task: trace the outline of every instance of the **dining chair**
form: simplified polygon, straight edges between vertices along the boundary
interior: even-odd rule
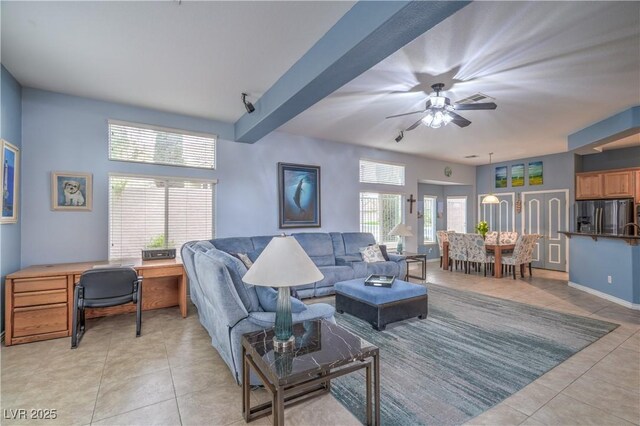
[[[449,265],[451,271],[455,263],[455,268],[457,271],[459,263],[466,273],[468,273],[467,254],[467,239],[465,234],[457,233],[453,233],[448,235],[449,241],[449,258],[450,262]]]
[[[504,245],[515,244],[518,238],[518,233],[509,231],[499,232],[499,244]]]
[[[530,234],[531,238],[529,238],[527,248],[527,252],[525,256],[525,263],[528,264],[529,274],[532,277],[532,270],[533,252],[536,246],[537,241],[543,236],[539,234]],[[524,275],[524,263],[521,266],[521,275]]]
[[[141,331],[142,291],[142,279],[132,267],[119,267],[117,268],[98,268],[89,270],[83,273],[74,291],[74,302],[72,320],[71,348],[76,349],[85,331],[85,308],[100,308],[120,305],[132,302],[136,304],[136,337],[140,336]]]
[[[531,262],[531,255],[536,242],[539,236],[535,234],[528,234],[526,235],[519,235],[516,241],[513,253],[502,256],[502,265],[507,266],[511,272],[512,270],[513,279],[516,280],[516,266],[520,266],[521,277],[524,277],[524,265]]]
[[[440,231],[436,232],[440,256],[440,267],[442,267],[443,259],[443,244],[444,242],[448,242],[448,235],[446,231]]]
[[[489,231],[485,236],[485,244],[490,245],[494,245],[498,243],[498,232],[496,231]]]
[[[480,234],[466,234],[467,242],[467,254],[468,262],[479,265],[484,267],[484,275],[486,278],[487,272],[487,264],[491,265],[495,260],[494,256],[487,253],[485,240]]]

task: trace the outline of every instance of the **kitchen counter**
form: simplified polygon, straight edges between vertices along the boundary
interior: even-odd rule
[[[596,242],[599,238],[616,239],[626,241],[630,245],[640,245],[640,236],[626,235],[600,234],[591,233],[575,232],[561,232],[559,233],[566,235],[569,239],[573,236],[577,236],[590,237]]]

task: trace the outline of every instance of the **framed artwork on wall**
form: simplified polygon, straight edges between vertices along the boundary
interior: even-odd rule
[[[92,211],[92,175],[88,173],[66,172],[52,172],[51,177],[52,190],[51,192],[52,210],[81,211]]]
[[[524,164],[516,164],[511,167],[511,177],[512,187],[524,186]]]
[[[0,187],[2,190],[2,207],[0,219],[0,223],[17,223],[18,219],[19,172],[20,162],[20,149],[4,140],[0,139],[0,147],[2,150],[0,156],[2,167],[2,174],[0,177]]]
[[[535,162],[529,162],[528,169],[529,185],[543,185],[543,161],[537,161]]]
[[[280,229],[288,228],[321,227],[321,222],[320,167],[318,166],[283,163],[278,163],[279,224]]]
[[[501,166],[495,168],[495,187],[498,188],[506,188],[507,186],[507,166]]]

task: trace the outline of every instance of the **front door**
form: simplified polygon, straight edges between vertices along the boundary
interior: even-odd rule
[[[566,271],[566,237],[558,231],[568,230],[567,215],[567,191],[552,191],[541,193],[522,193],[523,211],[523,229],[526,234],[542,234],[533,253],[532,267],[562,271]]]

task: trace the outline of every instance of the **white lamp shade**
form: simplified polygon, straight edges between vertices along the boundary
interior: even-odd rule
[[[398,223],[389,233],[389,236],[391,236],[412,237],[413,235],[406,226],[406,225],[402,223]]]
[[[494,195],[492,194],[488,194],[490,195],[485,196],[482,201],[482,204],[499,204],[500,202],[498,198]]]
[[[272,287],[288,287],[312,283],[322,280],[324,276],[309,257],[294,237],[288,236],[279,236],[273,238],[243,277],[243,281],[249,284]]]

